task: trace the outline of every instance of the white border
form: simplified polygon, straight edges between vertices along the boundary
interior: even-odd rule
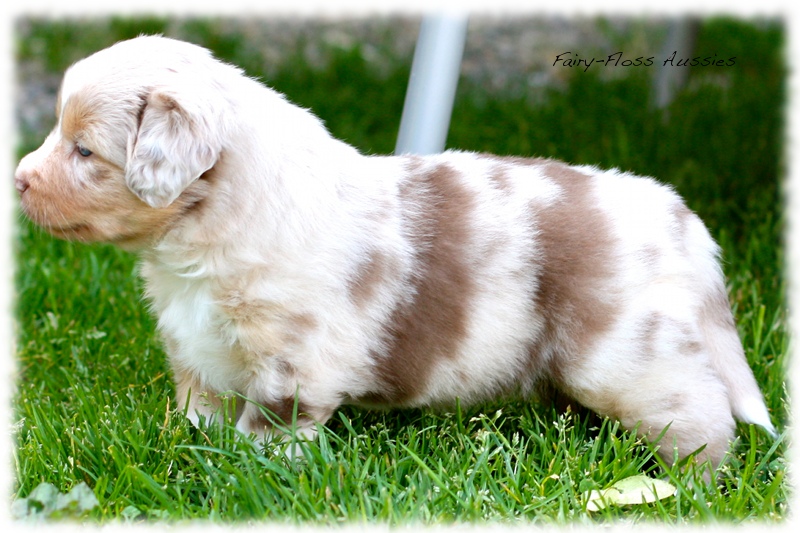
[[[790,70],[786,165],[787,181],[785,188],[788,214],[786,240],[787,274],[790,286],[789,299],[792,309],[800,296],[797,286],[800,273],[800,233],[794,230],[800,210],[800,182],[793,156],[796,152],[800,112],[795,100],[800,88],[797,71],[800,46],[796,29],[798,19],[792,6],[795,0],[667,0],[657,3],[634,0],[607,0],[602,2],[571,0],[552,2],[525,2],[506,0],[445,2],[440,0],[387,0],[371,3],[355,0],[298,0],[291,2],[244,0],[142,0],[136,1],[86,0],[69,2],[62,0],[10,0],[0,7],[0,59],[2,67],[0,105],[0,131],[7,142],[0,158],[3,176],[0,180],[0,310],[5,316],[0,322],[0,351],[10,350],[0,355],[0,523],[14,529],[27,527],[9,522],[7,505],[13,481],[10,402],[14,376],[14,356],[12,316],[13,288],[12,233],[16,222],[13,217],[14,194],[13,183],[14,154],[16,143],[13,116],[13,19],[20,15],[42,15],[55,17],[125,14],[179,15],[188,13],[206,15],[287,15],[332,17],[343,16],[365,16],[438,10],[467,10],[474,13],[500,15],[512,12],[540,13],[550,15],[593,15],[598,13],[633,16],[654,16],[676,14],[728,14],[746,17],[780,15],[786,20],[788,37],[787,58]],[[779,528],[792,527],[796,521],[798,496],[793,496],[790,515]],[[800,332],[800,314],[795,312],[790,315],[792,345]],[[388,527],[377,526],[365,528],[371,531],[388,531]],[[629,529],[633,525],[617,524],[614,529]],[[790,376],[794,377],[797,365],[792,362]],[[76,526],[58,525],[59,532]],[[446,529],[476,529],[458,526]],[[796,484],[790,467],[791,484]],[[366,529],[354,526],[346,529]],[[795,454],[790,453],[791,464]]]

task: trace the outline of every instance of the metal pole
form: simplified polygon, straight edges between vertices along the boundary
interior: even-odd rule
[[[422,20],[413,60],[395,152],[397,154],[410,153],[423,155],[440,152],[444,150],[460,69],[466,35],[468,15],[427,15]]]
[[[676,56],[678,60],[692,57],[697,34],[699,30],[699,20],[692,18],[676,19],[670,24],[667,37],[661,57],[670,57],[672,53],[677,52]],[[673,100],[678,91],[684,87],[688,77],[689,67],[659,66],[654,82],[655,102],[657,108],[666,108]]]

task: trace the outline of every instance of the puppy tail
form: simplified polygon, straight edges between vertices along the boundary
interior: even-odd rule
[[[777,434],[755,377],[749,365],[732,315],[720,262],[721,249],[716,245],[701,220],[692,214],[685,221],[685,244],[694,265],[707,281],[699,288],[702,303],[699,309],[699,324],[705,338],[705,347],[710,356],[711,366],[720,378],[727,390],[732,415],[740,421],[761,426],[774,438]]]
[[[769,413],[753,373],[747,362],[745,354],[730,312],[730,308],[723,288],[720,287],[711,301],[707,302],[703,320],[708,341],[706,346],[710,351],[712,366],[726,386],[733,416],[742,422],[759,425],[765,429],[773,438],[777,437],[777,433],[771,421]]]

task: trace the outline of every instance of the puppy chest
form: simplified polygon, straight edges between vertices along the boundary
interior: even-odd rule
[[[182,365],[190,365],[210,381],[224,381],[231,382],[228,387],[248,381],[252,375],[269,365],[269,360],[277,356],[302,353],[303,347],[312,341],[319,328],[318,320],[312,314],[298,311],[257,295],[237,290],[223,290],[209,285],[199,287],[194,290],[175,293],[160,313],[159,322],[163,331],[177,341],[177,354],[169,354],[179,359]]]

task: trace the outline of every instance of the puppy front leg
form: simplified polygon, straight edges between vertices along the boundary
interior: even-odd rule
[[[235,406],[228,406],[217,393],[209,390],[196,375],[188,371],[180,369],[174,369],[174,375],[176,386],[176,399],[179,411],[184,413],[195,427],[199,427],[201,418],[205,419],[207,424],[215,423],[222,424],[227,420],[235,420],[237,415]],[[229,407],[230,411],[225,413],[223,407]]]
[[[312,440],[317,436],[316,423],[324,424],[330,417],[334,411],[335,407],[329,408],[313,405],[304,400],[301,395],[294,396],[286,395],[277,397],[272,394],[268,394],[251,387],[248,396],[248,400],[244,407],[236,425],[237,430],[244,435],[255,435],[256,442],[262,445],[276,438],[280,442],[287,443],[295,437],[302,440]],[[293,449],[288,452],[291,457],[300,456],[299,450]]]

